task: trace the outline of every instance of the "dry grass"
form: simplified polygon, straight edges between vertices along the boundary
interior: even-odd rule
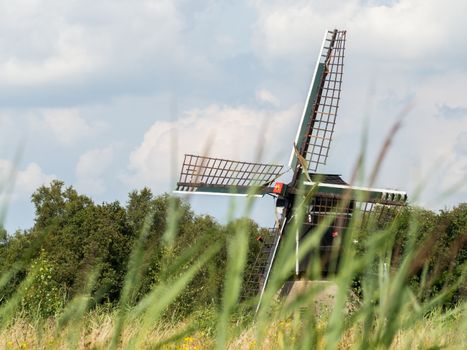
[[[88,349],[107,349],[111,341],[114,329],[115,321],[113,317],[109,315],[97,314],[90,314],[83,323],[78,326],[70,326],[60,331],[57,327],[56,323],[54,319],[49,319],[40,324],[34,324],[23,319],[18,319],[9,327],[0,330],[0,350],[25,349],[66,349],[73,348],[81,350]],[[197,332],[192,335],[184,337],[179,341],[160,347],[163,349],[200,349],[211,348],[214,341],[201,332]],[[155,344],[160,343],[169,338],[184,328],[185,324],[182,321],[180,324],[172,325],[158,325],[153,328],[147,338],[143,343],[143,348],[153,348]],[[132,326],[124,328],[119,348],[126,348],[129,344],[130,340],[137,332],[141,321],[135,320]],[[79,334],[78,340],[75,345],[70,337],[75,334]]]
[[[10,326],[0,330],[0,350],[25,349],[69,349],[71,344],[70,335],[80,333],[75,349],[107,349],[112,337],[115,321],[111,314],[94,312],[87,316],[79,326],[79,330],[72,326],[59,331],[55,319],[49,319],[39,324],[19,318]],[[390,349],[465,349],[467,345],[465,334],[465,315],[459,307],[453,315],[447,318],[441,313],[436,313],[418,322],[407,329],[398,332],[392,344]],[[230,339],[227,349],[289,349],[300,342],[300,334],[305,331],[302,326],[296,327],[298,323],[293,319],[277,321],[271,323],[265,338],[259,346],[257,342],[257,334],[255,326],[251,326],[245,329],[239,334]],[[150,331],[141,348],[152,349],[159,343],[161,349],[174,349],[191,350],[212,349],[215,345],[214,335],[201,331],[185,336],[169,344],[161,344],[166,340],[184,329],[188,323],[182,322],[176,324],[158,324]],[[359,346],[363,332],[361,325],[354,325],[343,333],[339,343],[338,349],[352,349]],[[134,320],[123,331],[119,348],[131,347],[130,340],[140,326],[140,320]],[[318,349],[326,349],[324,337],[320,337],[320,330],[323,335],[327,325],[325,320],[318,320],[316,326],[318,337],[316,344]]]

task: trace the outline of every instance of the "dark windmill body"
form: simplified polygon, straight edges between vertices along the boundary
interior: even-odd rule
[[[176,192],[188,193],[263,197],[266,193],[276,197],[276,205],[281,215],[274,229],[270,230],[269,235],[262,237],[262,249],[247,281],[247,296],[262,294],[266,285],[284,234],[290,234],[288,228],[292,221],[297,197],[306,201],[306,211],[301,227],[294,232],[296,239],[296,250],[290,254],[296,254],[301,241],[325,220],[329,221],[320,242],[321,269],[324,276],[329,272],[328,257],[336,239],[342,239],[354,212],[357,209],[365,214],[376,213],[381,217],[406,203],[407,196],[405,192],[352,186],[345,182],[339,175],[316,173],[318,166],[326,163],[335,126],[341,91],[346,35],[346,31],[335,30],[326,32],[315,69],[289,162],[289,167],[293,172],[292,180],[287,184],[275,181],[284,174],[284,165],[242,162],[210,157],[190,155],[185,156]],[[297,254],[294,279],[305,276],[311,256],[299,260]]]

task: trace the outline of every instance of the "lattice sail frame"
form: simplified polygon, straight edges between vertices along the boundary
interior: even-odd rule
[[[177,187],[176,192],[194,192],[215,194],[214,193],[241,195],[245,195],[252,194],[261,195],[269,191],[269,187],[282,173],[284,166],[282,165],[260,163],[236,161],[226,159],[187,154],[186,153]]]
[[[295,144],[301,156],[307,160],[308,164],[308,172],[315,172],[320,164],[326,164],[333,135],[340,98],[343,72],[346,31],[333,30],[326,33],[318,59],[304,109],[295,140]],[[290,157],[289,166],[294,170],[297,165],[297,159],[295,146]]]
[[[359,219],[355,228],[364,230],[370,226],[377,226],[382,229],[393,221],[401,209],[406,206],[406,201],[402,198],[395,200],[379,198],[375,199],[364,198],[360,199],[352,199],[344,206],[341,205],[342,197],[326,193],[326,194],[321,193],[312,198],[307,213],[308,215],[307,220],[312,228],[318,227],[327,217],[331,215],[335,218],[328,227],[338,230],[346,230],[353,216],[357,215]]]
[[[309,204],[303,230],[301,235],[300,240],[312,233],[325,222],[326,227],[321,239],[319,249],[322,273],[334,272],[337,267],[337,262],[332,260],[332,251],[337,251],[342,249],[342,236],[349,234],[348,230],[352,228],[353,232],[355,238],[364,237],[371,232],[385,229],[395,221],[402,208],[406,206],[405,196],[397,196],[390,197],[347,199],[344,196],[327,193],[318,193],[312,199]],[[297,273],[306,273],[309,267],[310,259],[313,253],[309,251],[300,262]],[[340,260],[340,254],[334,256],[334,259]],[[353,244],[359,244],[357,239]],[[329,222],[330,215],[333,219]],[[338,239],[336,243],[334,239]]]

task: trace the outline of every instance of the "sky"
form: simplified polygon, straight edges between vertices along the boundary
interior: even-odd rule
[[[183,153],[203,154],[208,149],[210,155],[254,162],[261,144],[263,162],[287,163],[325,29],[335,28],[348,30],[342,96],[335,133],[327,165],[318,170],[349,178],[366,134],[366,173],[370,172],[389,128],[403,115],[402,128],[393,142],[376,182],[376,186],[408,191],[410,202],[436,211],[467,201],[467,33],[465,26],[466,2],[462,0],[338,1],[284,1],[112,0],[91,1],[29,0],[0,0],[0,194],[1,206],[8,209],[4,224],[9,232],[32,227],[34,220],[34,208],[30,201],[31,194],[40,186],[58,178],[99,202],[127,201],[128,192],[148,186],[157,195],[174,189]],[[224,223],[230,216],[230,198],[191,196],[190,200],[196,213],[211,214]],[[263,198],[256,202],[252,217],[265,227],[273,224],[274,200]],[[245,200],[237,199],[234,203],[237,215],[242,215]],[[9,197],[7,180],[12,172],[16,181]]]

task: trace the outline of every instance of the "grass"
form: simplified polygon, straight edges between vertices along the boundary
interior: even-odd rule
[[[7,327],[0,330],[0,349],[65,349],[69,347],[69,333],[78,333],[78,340],[73,348],[80,349],[107,349],[111,342],[117,318],[116,312],[94,310],[83,317],[80,321],[81,326],[79,332],[72,325],[62,328],[58,327],[55,319],[50,319],[37,323],[26,320],[19,317]],[[459,307],[446,314],[438,309],[432,312],[405,329],[398,330],[389,349],[465,349],[466,345],[465,332],[465,310]],[[269,324],[266,336],[261,344],[257,343],[256,333],[257,329],[254,324],[237,330],[238,334],[231,338],[225,346],[229,349],[290,349],[294,345],[299,348],[301,341],[300,336],[302,331],[293,317],[285,320],[277,320]],[[176,337],[183,332],[192,320],[187,320],[174,324],[163,322],[154,324],[150,329],[144,341],[140,344],[141,348],[158,348],[153,344],[161,344],[159,348],[164,349],[211,349],[216,347],[216,335],[205,329],[196,330],[184,336]],[[360,342],[364,330],[362,324],[354,324],[342,334],[337,345],[339,349],[352,349]],[[143,324],[143,319],[133,319],[131,323],[127,323],[122,332],[120,347],[124,348],[128,346]],[[319,319],[316,325],[316,331],[322,334],[326,332],[327,320]],[[328,347],[323,336],[318,338],[316,349],[324,349]],[[175,336],[172,342],[162,344]]]
[[[8,302],[0,304],[0,316],[4,322],[0,330],[0,349],[226,349],[362,349],[465,348],[467,325],[466,313],[467,303],[463,302],[453,309],[443,310],[440,306],[455,286],[442,290],[432,299],[418,300],[408,283],[410,269],[420,247],[416,246],[414,238],[418,222],[410,222],[408,247],[397,269],[389,270],[384,268],[385,264],[390,263],[393,239],[397,225],[397,219],[391,226],[378,230],[366,240],[364,254],[358,254],[352,242],[353,234],[343,243],[345,247],[342,266],[337,273],[329,278],[336,287],[334,298],[316,308],[322,288],[319,284],[291,297],[285,302],[278,300],[276,292],[294,270],[295,256],[284,253],[288,247],[293,247],[294,236],[286,233],[283,247],[279,254],[257,316],[253,319],[253,308],[238,303],[240,295],[248,248],[247,228],[239,224],[227,243],[227,264],[222,302],[218,309],[201,310],[180,321],[171,321],[164,313],[195,277],[200,268],[214,258],[221,248],[221,243],[212,244],[209,249],[203,249],[205,239],[201,233],[196,243],[178,256],[171,257],[163,268],[161,281],[145,296],[135,304],[133,298],[141,273],[142,257],[145,250],[143,242],[149,226],[144,226],[132,252],[119,305],[109,309],[99,307],[91,309],[93,288],[98,270],[89,274],[87,286],[82,294],[70,301],[58,315],[47,319],[22,317],[20,305],[22,286]],[[325,224],[304,240],[299,251],[300,256],[318,247],[320,235],[324,232]],[[361,276],[362,294],[358,299],[350,291],[356,275]],[[164,239],[165,249],[170,255],[171,239]],[[301,222],[303,213],[298,212],[296,223]],[[465,274],[457,281],[457,285],[465,282]],[[177,220],[173,218],[167,221],[177,226]],[[23,285],[30,283],[30,278],[26,278]],[[178,215],[174,210],[168,215]],[[176,232],[173,226],[167,229]],[[248,301],[254,305],[256,299]]]
[[[222,300],[217,308],[199,310],[182,320],[171,321],[166,312],[174,304],[203,266],[214,260],[223,247],[221,242],[215,242],[205,249],[207,237],[200,231],[194,244],[175,257],[172,251],[180,215],[175,206],[170,207],[166,218],[167,226],[161,242],[165,256],[158,283],[141,299],[135,299],[144,269],[145,238],[148,234],[153,214],[149,213],[132,251],[119,303],[110,309],[93,308],[93,292],[98,271],[91,271],[86,287],[56,315],[47,319],[26,317],[21,312],[21,297],[32,277],[28,277],[9,300],[0,304],[0,349],[264,349],[441,349],[466,349],[467,320],[466,315],[467,304],[464,300],[456,308],[443,310],[441,306],[453,290],[466,282],[466,269],[455,283],[441,290],[432,298],[419,299],[409,283],[415,261],[424,247],[417,243],[416,233],[421,223],[414,218],[409,222],[407,246],[396,267],[390,269],[395,238],[399,223],[397,217],[390,226],[379,227],[377,222],[370,222],[369,235],[358,250],[353,241],[358,238],[361,216],[358,210],[354,213],[348,233],[342,243],[344,248],[339,271],[328,278],[337,288],[330,303],[319,302],[319,296],[323,289],[319,284],[290,297],[286,302],[277,299],[277,292],[293,273],[295,265],[294,247],[296,230],[304,220],[307,201],[314,194],[310,192],[297,197],[294,217],[286,232],[259,309],[255,316],[254,307],[258,300],[253,299],[243,303],[239,302],[248,253],[248,229],[240,222],[227,242],[227,258]],[[310,251],[316,251],[327,227],[334,218],[331,216],[303,241],[298,252],[301,259]],[[371,177],[374,181],[393,133],[383,147]],[[319,279],[319,261],[314,260],[309,277],[314,280]],[[361,292],[357,299],[351,292],[355,279],[360,280]],[[14,273],[8,271],[0,277],[0,285],[6,285]],[[357,178],[362,165],[358,164],[353,178]],[[250,203],[245,214],[249,215]]]

